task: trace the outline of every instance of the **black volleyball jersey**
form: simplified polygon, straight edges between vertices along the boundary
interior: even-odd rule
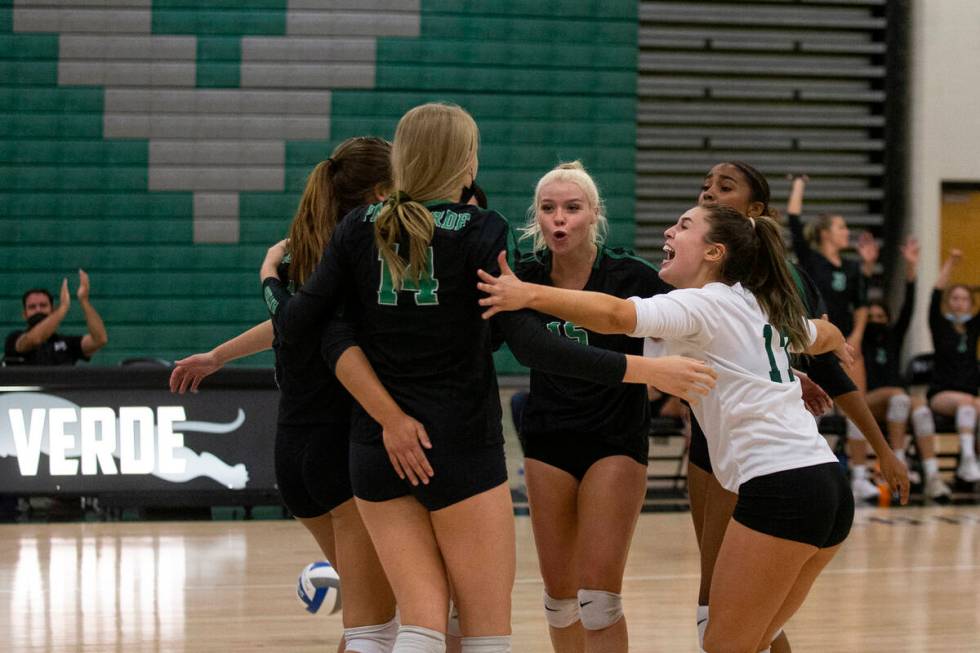
[[[839,359],[832,351],[815,356],[801,356],[795,358],[794,365],[806,374],[832,398],[856,391],[856,386],[841,365]],[[826,305],[818,289],[813,281],[802,268],[795,264],[789,264],[790,271],[796,285],[798,293],[804,303],[807,318],[819,318],[827,312]]]
[[[497,213],[455,203],[432,203],[429,207],[435,220],[435,232],[428,251],[427,272],[418,282],[407,278],[396,292],[388,268],[374,245],[374,223],[384,205],[378,204],[352,211],[338,226],[315,271],[291,299],[277,279],[264,280],[267,300],[285,342],[320,333],[330,316],[345,303],[357,306],[356,339],[385,387],[405,412],[423,423],[435,447],[463,449],[502,443],[501,412],[492,354],[490,321],[482,319],[476,270],[498,273],[497,255],[506,250],[510,231],[505,219]],[[499,314],[494,320],[517,358],[526,365],[594,379],[602,383],[618,383],[625,373],[626,359],[622,354],[583,347],[571,341],[554,338],[535,321],[530,311]],[[380,443],[380,427],[356,404],[352,420],[352,439],[369,444]]]
[[[934,365],[933,378],[929,391],[930,395],[945,390],[954,390],[976,395],[980,384],[980,372],[977,359],[977,345],[980,334],[980,312],[964,324],[964,332],[960,333],[951,321],[942,314],[942,290],[934,289],[931,297],[929,315],[929,323],[934,349]]]
[[[350,416],[353,400],[320,355],[320,339],[316,337],[299,338],[289,343],[282,343],[277,325],[273,320],[274,333],[273,348],[275,355],[275,374],[280,393],[277,423],[286,426],[330,425],[331,429],[346,434],[349,429]],[[288,257],[279,268],[279,276],[283,279],[289,279]],[[285,283],[286,292],[295,288],[294,282]]]
[[[522,438],[532,438],[536,435],[557,434],[586,436],[611,444],[632,443],[639,432],[645,438],[649,429],[650,411],[646,387],[641,385],[604,385],[532,369],[530,375],[530,393],[523,415],[521,429]],[[626,250],[600,248],[584,290],[600,292],[623,298],[634,296],[646,297],[667,292],[672,289],[661,280],[656,267]],[[643,339],[621,335],[596,333],[550,315],[535,312],[536,319],[555,336],[626,354],[643,355]],[[552,260],[550,252],[524,256],[514,272],[523,280],[543,285],[553,285],[550,277]]]
[[[905,385],[900,369],[901,350],[910,324],[913,311],[915,292],[915,281],[907,281],[905,288],[905,294],[902,305],[894,323],[890,325],[877,324],[868,322],[862,343],[862,352],[865,363],[868,392],[883,387],[901,387]]]
[[[840,329],[845,337],[849,337],[854,325],[853,311],[867,306],[867,281],[858,262],[853,260],[843,259],[840,266],[835,265],[820,253],[810,247],[804,236],[802,223],[799,215],[788,214],[794,250],[800,265],[815,282],[826,304],[829,321]]]

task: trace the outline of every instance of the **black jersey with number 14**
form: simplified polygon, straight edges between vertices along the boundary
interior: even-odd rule
[[[292,298],[282,291],[282,284],[273,279],[265,279],[265,292],[281,339],[317,337],[335,310],[343,304],[356,306],[356,338],[381,381],[401,408],[424,425],[435,447],[468,449],[502,442],[500,403],[492,357],[490,322],[481,318],[476,270],[498,273],[497,255],[507,248],[509,226],[498,213],[456,203],[433,203],[428,206],[435,221],[434,235],[428,249],[427,269],[418,281],[406,279],[396,291],[389,268],[374,245],[374,223],[383,208],[381,204],[360,208],[347,215],[335,231],[316,270]],[[579,376],[594,374],[601,382],[612,383],[622,379],[626,365],[623,355],[587,348],[552,337],[534,324],[529,311],[501,314],[494,319],[518,359],[533,366],[539,364]],[[367,444],[380,443],[381,428],[357,406],[352,417],[352,439]]]

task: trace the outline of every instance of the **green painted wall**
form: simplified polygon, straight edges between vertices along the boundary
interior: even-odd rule
[[[373,88],[333,88],[329,111],[329,138],[285,141],[285,181],[282,190],[239,191],[239,240],[232,244],[194,244],[192,191],[150,191],[149,139],[104,138],[105,86],[59,83],[59,34],[23,30],[12,0],[0,0],[0,202],[2,325],[4,332],[20,327],[20,294],[30,286],[47,286],[53,293],[64,275],[77,286],[76,268],[83,267],[92,275],[92,301],[107,323],[111,342],[92,362],[106,366],[135,355],[173,359],[207,348],[264,318],[256,272],[266,247],[284,234],[308,170],[346,137],[365,134],[391,136],[399,116],[410,107],[429,100],[453,101],[467,108],[481,125],[482,139],[480,180],[495,207],[515,223],[522,222],[537,178],[558,161],[579,158],[594,172],[608,203],[614,245],[633,243],[637,4],[624,1],[539,2],[531,0],[487,3],[434,0],[420,2],[418,36],[378,37]],[[283,37],[289,33],[286,0],[155,0],[146,36],[192,38],[197,89],[234,89],[242,85],[242,37]],[[61,331],[68,333],[84,330],[80,309],[74,306]],[[272,357],[263,354],[245,362],[268,366]],[[516,369],[503,357],[502,372]],[[255,89],[275,95],[277,89]]]

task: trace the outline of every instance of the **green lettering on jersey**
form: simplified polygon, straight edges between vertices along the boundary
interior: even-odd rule
[[[428,249],[427,264],[427,269],[418,282],[410,278],[403,278],[401,285],[400,292],[412,292],[417,306],[433,306],[439,304],[438,295],[439,282],[434,275],[434,253],[431,245]],[[378,305],[394,306],[398,304],[398,292],[395,291],[392,273],[386,262],[379,252],[378,257],[381,267],[378,294]],[[394,252],[398,253],[398,247],[396,243]]]
[[[831,284],[833,291],[842,292],[847,289],[847,278],[846,273],[839,271],[834,271],[832,274],[832,279]]]
[[[876,351],[876,364],[881,365],[886,365],[888,361],[888,355],[887,350],[883,347],[878,347]]]
[[[763,339],[770,366],[770,378],[773,382],[782,383],[782,376],[776,362],[773,345],[774,330],[771,325],[765,324],[763,331]],[[787,382],[793,382],[794,380],[788,351],[786,349],[789,343],[789,337],[780,333],[778,346],[782,348],[786,354],[787,376]]]
[[[588,332],[571,322],[552,321],[546,324],[546,328],[555,336],[560,337],[563,335],[568,338],[576,341],[581,344],[585,345],[589,345]]]
[[[458,231],[464,228],[468,223],[471,217],[469,213],[458,213],[448,209],[441,211],[436,211],[432,213],[436,227],[450,231]]]
[[[363,221],[372,223],[376,221],[384,204],[382,203],[375,203],[377,204],[370,205],[366,211],[364,216]]]

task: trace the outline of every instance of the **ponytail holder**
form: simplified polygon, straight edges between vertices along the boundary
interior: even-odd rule
[[[400,204],[414,201],[406,192],[402,191],[397,191],[390,197],[389,201],[392,205],[396,205]]]
[[[753,232],[756,228],[756,223],[753,217],[749,216],[748,219],[750,221]]]

